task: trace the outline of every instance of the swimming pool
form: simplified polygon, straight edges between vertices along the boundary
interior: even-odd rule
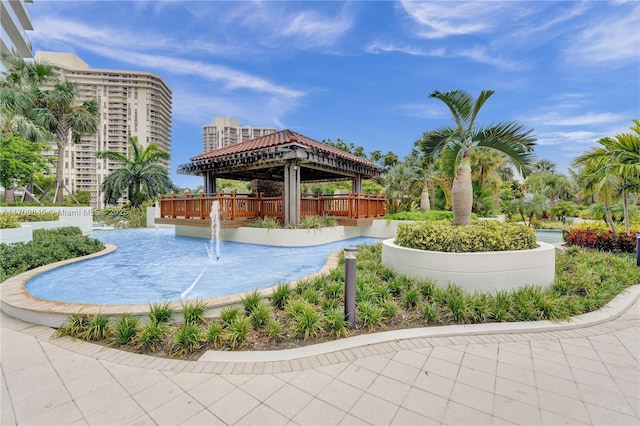
[[[209,241],[198,238],[175,236],[172,228],[145,229],[94,231],[91,236],[103,242],[118,245],[118,250],[105,256],[65,266],[39,275],[27,282],[26,288],[35,297],[62,302],[108,304],[144,304],[155,302],[203,299],[246,292],[258,288],[270,287],[279,283],[292,281],[311,274],[321,269],[330,253],[352,246],[378,242],[376,238],[357,238],[324,245],[292,248],[256,245],[223,241],[220,260],[210,259],[207,253]]]

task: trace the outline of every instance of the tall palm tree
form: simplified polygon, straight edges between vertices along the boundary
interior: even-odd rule
[[[531,173],[535,174],[542,173],[556,173],[556,164],[549,160],[542,159],[533,164],[532,168]]]
[[[127,192],[132,207],[137,208],[145,201],[151,199],[172,187],[167,168],[160,164],[170,159],[170,153],[160,150],[156,144],[152,143],[143,148],[136,137],[129,137],[129,151],[127,155],[112,151],[96,152],[97,157],[121,163],[122,167],[116,170],[105,178],[102,187],[105,197],[105,203],[114,204]]]
[[[421,142],[422,149],[429,158],[443,157],[445,166],[454,172],[452,192],[453,223],[457,225],[469,224],[471,220],[472,201],[473,197],[470,157],[474,150],[481,147],[502,152],[509,158],[521,175],[526,176],[530,169],[534,156],[533,150],[536,138],[532,136],[534,130],[528,130],[521,124],[514,122],[503,122],[487,127],[476,126],[475,120],[481,108],[495,91],[483,90],[475,101],[470,94],[461,90],[442,93],[434,90],[428,97],[438,99],[445,103],[451,112],[456,125],[455,127],[444,126],[427,133]]]
[[[34,117],[33,108],[37,106],[37,98],[38,88],[51,83],[57,80],[57,75],[54,69],[49,65],[38,62],[26,61],[22,58],[15,57],[8,55],[3,55],[8,67],[1,73],[0,84],[0,133],[1,137],[17,136],[33,142],[48,142],[53,138],[50,132],[37,123],[37,117]]]
[[[56,187],[56,201],[62,203],[64,198],[63,190],[65,186],[63,178],[64,156],[67,145],[73,142],[79,142],[83,135],[92,134],[97,132],[99,121],[98,106],[95,100],[87,100],[81,101],[77,87],[73,82],[57,82],[52,88],[42,89],[36,94],[39,105],[33,111],[35,119],[42,125],[54,134],[54,138],[57,148]]]
[[[603,137],[597,141],[600,146],[596,147],[574,160],[574,165],[585,166],[585,173],[598,183],[594,188],[601,193],[600,195],[610,201],[614,199],[616,194],[621,196],[623,202],[625,229],[626,233],[630,234],[628,202],[628,191],[637,191],[640,186],[640,120],[634,119],[631,129],[634,133],[619,134],[614,137]],[[608,208],[607,201],[604,208]]]

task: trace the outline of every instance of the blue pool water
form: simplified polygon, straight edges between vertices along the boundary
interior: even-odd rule
[[[63,302],[109,304],[142,304],[167,301],[189,300],[201,299],[246,292],[258,288],[264,288],[303,277],[318,271],[325,263],[330,253],[352,246],[378,242],[376,238],[358,238],[317,246],[287,248],[228,242],[223,242],[219,261],[209,259],[206,248],[209,242],[203,239],[175,236],[172,228],[93,231],[92,236],[104,242],[117,245],[119,249],[108,255],[62,267],[35,277],[27,283],[27,289],[35,297]]]
[[[536,230],[535,232],[538,240],[543,242],[552,243],[563,243],[563,236],[562,231],[550,230]]]

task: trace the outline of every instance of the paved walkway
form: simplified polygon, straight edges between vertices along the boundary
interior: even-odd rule
[[[52,329],[23,322],[1,314],[1,424],[85,424],[96,425],[137,424],[239,424],[243,425],[298,424],[394,424],[398,425],[459,424],[640,424],[640,301],[636,301],[620,317],[594,325],[559,331],[488,334],[486,328],[478,328],[478,334],[447,337],[417,337],[366,345],[279,361],[182,361],[156,358],[124,352],[66,338],[50,339]]]

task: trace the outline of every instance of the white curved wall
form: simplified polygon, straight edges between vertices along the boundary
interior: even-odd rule
[[[419,279],[429,279],[443,287],[451,283],[457,284],[468,292],[517,289],[526,285],[536,285],[547,287],[554,282],[555,274],[555,247],[551,244],[540,242],[538,248],[530,250],[472,253],[450,253],[419,250],[397,246],[392,239],[387,239],[382,242],[382,263],[397,272]]]

